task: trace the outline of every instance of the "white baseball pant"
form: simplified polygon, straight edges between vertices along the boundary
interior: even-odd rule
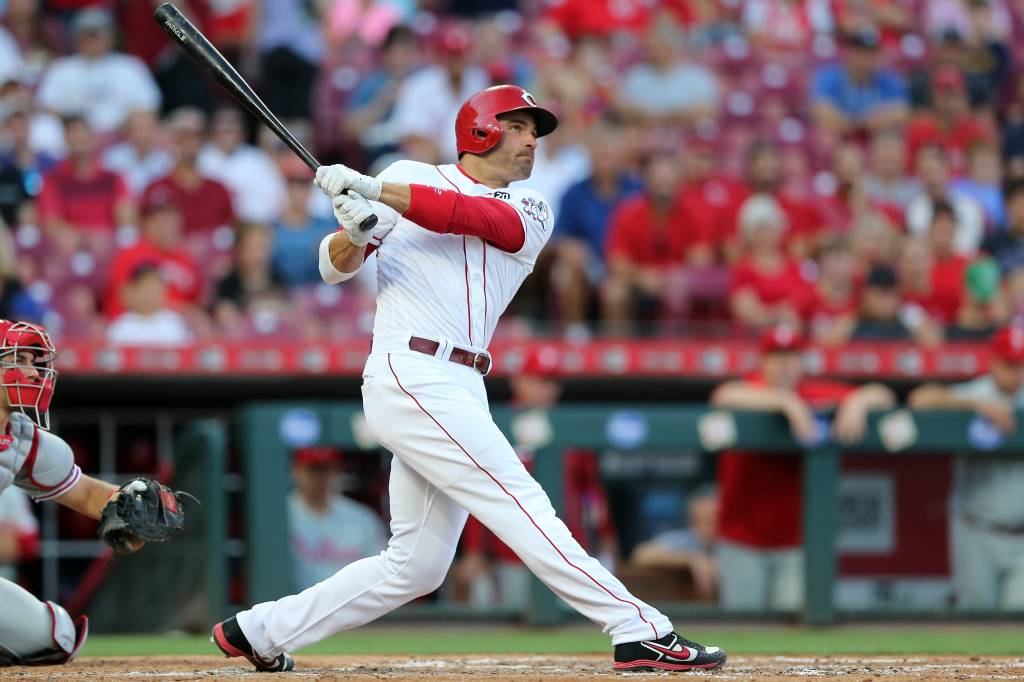
[[[490,415],[482,377],[474,369],[406,350],[372,353],[365,367],[363,389],[365,415],[374,437],[394,454],[390,482],[392,536],[384,553],[349,564],[332,577],[296,595],[257,605],[238,614],[237,621],[256,653],[268,658],[304,647],[338,632],[365,624],[415,598],[436,590],[445,579],[468,513],[472,513],[514,551],[544,583],[571,606],[604,628],[614,644],[662,637],[674,629],[665,615],[631,595],[617,578],[586,553],[557,516],[545,492],[528,473]]]

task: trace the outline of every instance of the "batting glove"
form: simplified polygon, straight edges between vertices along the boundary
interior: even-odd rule
[[[338,164],[329,166],[321,166],[317,169],[314,183],[324,191],[332,200],[347,190],[352,190],[370,200],[378,200],[382,190],[382,181],[360,173],[344,165]]]
[[[350,189],[346,192],[335,196],[332,200],[335,216],[339,223],[346,231],[348,237],[352,243],[358,246],[365,246],[375,232],[374,228],[365,231],[361,229],[362,222],[375,213],[373,207],[367,199],[355,191]]]

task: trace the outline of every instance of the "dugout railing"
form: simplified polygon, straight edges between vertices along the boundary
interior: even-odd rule
[[[784,418],[780,414],[722,411],[691,405],[631,404],[627,407],[602,405],[565,405],[534,416],[547,422],[546,439],[535,448],[534,474],[548,493],[556,509],[561,509],[561,453],[571,447],[603,451],[614,450],[622,456],[644,456],[644,452],[695,449],[713,453],[728,447],[766,454],[801,452],[804,457],[804,485],[805,605],[801,616],[805,623],[819,625],[836,622],[839,616],[834,599],[837,570],[838,497],[841,458],[846,454],[980,454],[1001,457],[1024,456],[1024,432],[1004,437],[972,414],[955,412],[913,413],[903,409],[871,416],[863,442],[843,447],[827,436],[827,415],[821,416],[821,438],[811,445],[794,442]],[[344,449],[372,449],[377,447],[369,435],[358,403],[265,402],[241,407],[235,421],[237,445],[243,459],[246,537],[245,571],[249,604],[274,599],[291,592],[291,560],[288,550],[286,496],[290,488],[289,459],[291,446],[298,441],[339,446]],[[565,620],[570,611],[536,579],[523,618],[531,624],[554,624]],[[497,612],[480,613],[429,604],[409,606],[401,611],[406,617],[511,615]],[[517,413],[501,406],[492,410],[497,424],[512,438],[511,422]],[[715,611],[706,607],[680,608],[670,605],[667,611],[689,615],[705,615]]]

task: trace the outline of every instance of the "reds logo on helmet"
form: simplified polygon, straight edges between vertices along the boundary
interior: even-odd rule
[[[539,106],[533,95],[518,86],[508,85],[500,85],[488,88],[473,95],[461,106],[458,112],[455,127],[457,150],[460,157],[464,153],[482,154],[495,147],[502,137],[503,130],[497,116],[515,111],[524,111],[533,116],[537,129],[537,137],[545,136],[554,131],[558,124],[557,117],[549,111]]]
[[[30,323],[0,320],[0,387],[5,391],[9,406],[22,412],[38,425],[49,429],[48,409],[53,396],[57,373],[53,365],[57,353],[46,330],[41,326]]]

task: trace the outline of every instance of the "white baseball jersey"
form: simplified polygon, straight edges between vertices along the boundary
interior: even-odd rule
[[[22,412],[14,412],[10,414],[7,434],[0,434],[0,466],[14,472],[14,485],[27,492],[36,501],[51,500],[69,491],[80,480],[81,472],[75,461],[70,447],[63,439],[36,425]]]
[[[500,316],[533,268],[539,253],[551,235],[554,219],[550,206],[540,193],[531,189],[494,189],[476,182],[455,165],[435,166],[413,161],[398,161],[378,175],[381,181],[425,185],[473,196],[486,196],[504,201],[513,207],[522,221],[526,240],[517,253],[507,253],[477,237],[432,232],[411,222],[384,204],[374,203],[378,219],[378,231],[371,243],[377,246],[378,295],[374,331],[375,338],[398,333],[410,333],[434,339],[448,339],[462,347],[487,348]]]

